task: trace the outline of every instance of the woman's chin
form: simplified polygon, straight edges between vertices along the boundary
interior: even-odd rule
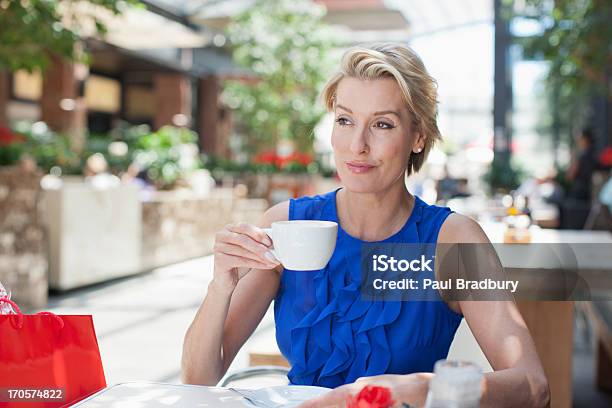
[[[356,180],[351,176],[341,179],[343,187],[352,192],[359,193],[373,193],[380,190],[380,186],[373,180]]]

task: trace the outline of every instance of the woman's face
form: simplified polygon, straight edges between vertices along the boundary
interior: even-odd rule
[[[339,82],[336,92],[335,121],[332,136],[332,143],[337,170],[342,183],[348,190],[363,193],[384,190],[403,177],[411,151],[416,151],[423,148],[423,139],[412,128],[410,115],[402,97],[401,90],[393,78],[368,80],[346,77]]]

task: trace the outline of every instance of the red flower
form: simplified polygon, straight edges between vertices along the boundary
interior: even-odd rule
[[[287,156],[279,157],[278,164],[280,168],[282,168],[291,163],[295,163],[299,164],[303,166],[308,166],[313,161],[312,157],[308,154],[299,152],[294,152]]]
[[[311,163],[312,163],[313,159],[311,155],[304,153],[298,153],[298,160],[302,165],[307,166]]]
[[[11,144],[13,141],[13,135],[11,131],[7,128],[3,127],[0,127],[0,146],[7,145]]]
[[[299,152],[295,152],[290,154],[286,156],[281,156],[277,155],[275,151],[266,151],[258,154],[253,158],[253,162],[257,164],[261,164],[274,165],[277,169],[282,169],[288,165],[288,164],[295,163],[299,164],[303,166],[308,166],[313,160],[312,156],[308,154]]]
[[[601,165],[608,167],[612,167],[612,147],[607,147],[600,155],[599,160]]]
[[[20,135],[15,134],[8,128],[4,127],[0,127],[0,146],[5,146],[18,142],[23,142],[24,138]]]
[[[271,164],[273,165],[277,163],[278,157],[274,151],[266,151],[268,152],[263,152],[256,155],[253,161],[258,164]]]
[[[361,390],[357,396],[349,398],[347,402],[347,408],[391,408],[396,401],[393,401],[390,389],[378,386],[370,386],[368,385]]]

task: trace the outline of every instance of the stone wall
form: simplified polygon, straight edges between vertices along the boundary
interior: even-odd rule
[[[266,200],[250,199],[236,199],[233,195],[232,189],[215,189],[210,197],[200,197],[189,195],[184,195],[174,192],[158,192],[150,200],[143,202],[142,213],[142,266],[144,270],[150,269],[155,267],[210,254],[214,243],[215,233],[229,223],[242,221],[256,223],[268,206]]]
[[[0,167],[0,280],[8,290],[12,292],[12,299],[26,309],[45,306],[47,299],[47,273],[48,267],[45,242],[45,235],[41,218],[40,197],[41,193],[40,182],[42,174],[17,166]]]

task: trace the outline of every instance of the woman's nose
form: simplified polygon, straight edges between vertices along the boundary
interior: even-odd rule
[[[368,151],[369,148],[368,143],[368,130],[366,126],[362,129],[357,129],[351,140],[350,149],[353,154],[360,154]]]

